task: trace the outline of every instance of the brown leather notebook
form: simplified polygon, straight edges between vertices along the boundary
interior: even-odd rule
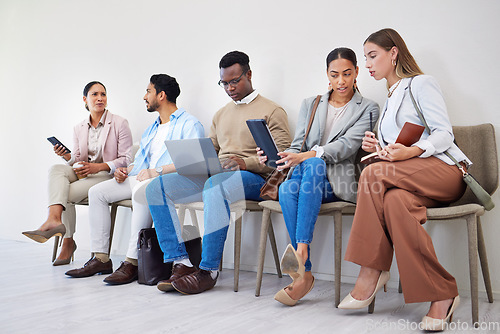
[[[408,122],[405,123],[398,136],[395,143],[400,143],[408,147],[412,145],[417,142],[420,138],[425,128],[424,126]],[[360,162],[366,164],[370,164],[374,162],[381,161],[376,151],[372,153],[367,155],[361,158]]]

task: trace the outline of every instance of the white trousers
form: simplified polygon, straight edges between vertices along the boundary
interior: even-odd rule
[[[153,178],[140,182],[136,180],[136,176],[129,176],[123,183],[119,183],[114,179],[99,183],[91,188],[88,193],[89,203],[89,215],[91,239],[91,252],[104,253],[108,253],[111,222],[109,204],[120,200],[131,199],[133,208],[131,223],[131,233],[128,250],[126,256],[132,259],[138,259],[138,253],[137,246],[138,234],[142,228],[148,228],[152,226],[152,220],[145,194],[146,187]]]
[[[73,237],[76,229],[76,213],[74,204],[86,199],[89,189],[93,186],[103,181],[108,180],[113,176],[109,172],[103,171],[89,176],[83,179],[79,180],[71,166],[59,164],[52,166],[49,172],[49,182],[48,189],[49,197],[48,206],[59,204],[63,206],[64,210],[62,214],[62,222],[66,228],[65,238]]]

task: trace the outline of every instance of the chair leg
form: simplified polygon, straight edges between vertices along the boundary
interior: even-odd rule
[[[280,261],[276,243],[274,230],[272,224],[273,223],[270,223],[268,229],[268,234],[272,250],[276,268],[277,272],[279,278],[282,278],[282,274],[280,265]]]
[[[57,254],[58,247],[59,241],[60,236],[59,238],[59,236],[55,236],[54,238],[54,242],[52,256],[52,262],[54,262],[56,258]]]
[[[181,204],[178,209],[178,216],[181,227],[182,226],[184,225],[185,218],[186,208],[185,206]]]
[[[477,230],[477,224],[475,215],[470,215],[466,217],[468,236],[468,246],[469,260],[470,282],[471,299],[472,317],[472,322],[475,328],[478,324],[478,252],[477,245],[478,247]]]
[[[489,303],[493,303],[494,300],[491,286],[491,282],[488,263],[486,249],[484,239],[481,222],[480,217],[477,217],[477,226],[478,248],[479,256],[483,277],[488,298]]]
[[[239,279],[240,262],[241,244],[241,239],[242,219],[242,215],[238,216],[240,217],[236,217],[235,223],[234,242],[234,291],[236,292],[238,291]]]
[[[334,268],[335,274],[334,272],[335,296],[335,307],[338,307],[340,300],[341,276],[342,251],[342,211],[335,211],[333,216],[334,222]]]
[[[271,223],[270,218],[271,211],[268,209],[263,209],[261,228],[258,259],[258,263],[256,283],[256,288],[255,295],[256,297],[260,296],[260,292],[261,288],[263,271],[265,256],[266,243],[267,235],[268,230]]]
[[[222,252],[220,261],[219,266],[219,271],[220,273],[223,269],[223,252]],[[196,218],[196,223],[198,227],[199,228],[197,219]]]
[[[108,255],[112,254],[111,253],[112,240],[113,238],[115,224],[118,205],[113,203],[111,206],[111,222],[110,229],[109,242]]]
[[[196,211],[192,209],[189,210],[189,211],[191,219],[193,226],[196,226],[198,229],[198,231],[202,231],[200,229],[199,223],[197,219]]]

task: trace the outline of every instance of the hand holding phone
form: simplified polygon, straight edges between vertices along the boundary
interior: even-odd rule
[[[63,143],[59,141],[56,137],[52,136],[53,137],[48,137],[47,140],[54,145],[54,150],[56,153],[57,154],[61,156],[67,154],[71,153],[71,152]]]

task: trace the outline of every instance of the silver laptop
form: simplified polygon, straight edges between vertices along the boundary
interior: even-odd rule
[[[165,144],[178,174],[186,176],[209,176],[217,174],[224,171],[221,165],[217,154],[210,138],[195,138],[197,139],[167,140],[166,139]]]

